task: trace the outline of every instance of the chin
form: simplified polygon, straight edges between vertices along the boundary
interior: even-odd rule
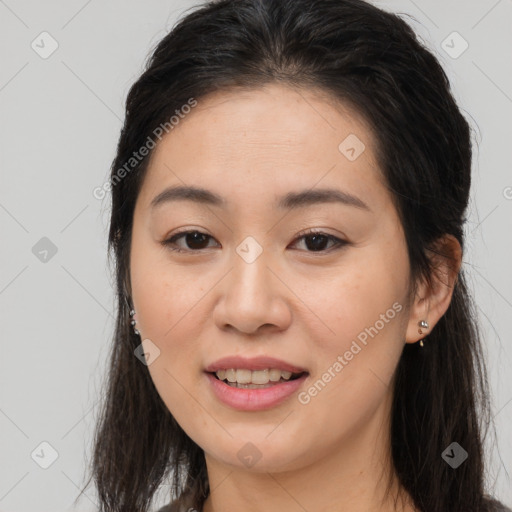
[[[218,444],[210,450],[206,446],[207,457],[226,465],[256,473],[276,473],[289,471],[298,469],[297,459],[302,457],[302,453],[297,453],[297,444],[290,441],[280,440],[274,438],[273,442],[268,439],[263,439],[269,434],[267,429],[263,435],[257,437],[263,441],[251,441],[251,436],[246,434],[242,439],[236,441],[231,439],[222,446]]]

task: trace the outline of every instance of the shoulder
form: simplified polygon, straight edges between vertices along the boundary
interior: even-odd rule
[[[174,501],[159,509],[157,512],[192,512],[191,507],[187,507],[187,506],[177,501]]]
[[[198,512],[197,510],[184,504],[177,501],[174,501],[159,509],[157,512]]]
[[[183,496],[181,499],[175,500],[166,505],[158,510],[157,512],[202,512],[194,504],[190,496]]]
[[[485,508],[485,512],[512,512],[512,509],[511,509],[507,507],[502,503],[492,498],[487,498],[485,501],[486,506]]]
[[[194,508],[191,504],[188,499],[186,503],[180,500],[175,500],[163,507],[156,512],[201,512]],[[485,512],[512,512],[512,510],[500,502],[496,500],[487,498]]]
[[[497,503],[495,509],[494,507],[493,512],[512,512],[512,509],[511,509],[500,503]]]

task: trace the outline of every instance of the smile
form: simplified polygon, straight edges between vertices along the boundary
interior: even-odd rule
[[[278,406],[299,390],[309,374],[305,372],[294,374],[287,372],[268,370],[251,371],[243,369],[229,369],[227,370],[220,370],[214,373],[208,372],[206,374],[210,388],[217,399],[226,405],[241,411],[260,411]]]
[[[277,369],[250,370],[248,369],[232,369],[220,370],[214,373],[218,379],[234,387],[244,387],[248,388],[252,385],[254,389],[258,389],[262,385],[273,385],[278,382],[292,380],[300,376],[303,372],[294,373]]]

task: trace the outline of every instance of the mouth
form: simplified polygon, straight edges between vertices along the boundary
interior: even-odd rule
[[[261,411],[271,409],[287,402],[304,384],[310,373],[305,369],[286,361],[269,356],[243,357],[239,355],[225,357],[210,364],[204,369],[209,388],[217,400],[230,407],[242,411]]]
[[[307,371],[292,372],[288,370],[272,369],[255,370],[230,368],[204,372],[214,397],[222,403],[238,411],[253,412],[272,409],[285,403],[289,403],[290,398],[300,391],[309,375]]]
[[[305,371],[294,372],[272,368],[257,370],[241,369],[229,368],[227,369],[221,369],[214,372],[207,372],[216,379],[233,388],[250,389],[264,389],[295,380],[309,373]]]

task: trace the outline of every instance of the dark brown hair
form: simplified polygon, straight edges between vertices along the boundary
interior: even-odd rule
[[[413,287],[422,279],[431,284],[435,270],[431,256],[439,252],[436,243],[444,234],[454,235],[464,250],[463,228],[470,190],[472,150],[469,125],[456,104],[445,71],[402,18],[360,0],[224,0],[204,3],[182,18],[156,46],[141,77],[131,86],[126,103],[126,117],[111,170],[112,209],[108,244],[114,257],[117,292],[117,318],[103,405],[96,429],[91,478],[97,487],[102,511],[147,511],[158,486],[171,477],[175,497],[189,491],[199,507],[210,492],[203,452],[175,421],[158,394],[146,367],[133,355],[140,341],[130,326],[130,247],[134,207],[146,171],[149,157],[144,158],[120,180],[118,171],[160,126],[193,97],[198,101],[215,91],[260,87],[273,81],[295,87],[320,89],[337,101],[353,107],[371,127],[377,140],[377,159],[401,219],[407,244]],[[484,472],[483,439],[490,423],[487,384],[475,309],[461,268],[454,288],[451,304],[428,337],[424,348],[407,344],[396,369],[391,431],[392,463],[402,486],[407,490],[419,510],[427,512],[493,511],[496,504],[486,497]],[[468,460],[455,470],[441,458],[442,451],[455,440],[468,452]]]

